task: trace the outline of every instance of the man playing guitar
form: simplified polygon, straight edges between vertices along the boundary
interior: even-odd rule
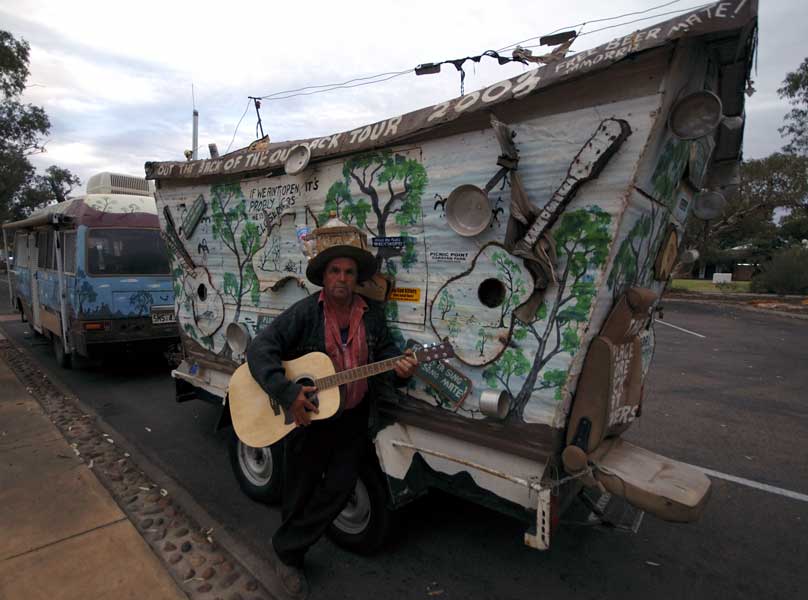
[[[342,411],[332,418],[312,421],[309,413],[318,411],[313,395],[318,390],[286,379],[282,362],[314,351],[325,352],[331,359],[337,372],[401,355],[387,327],[383,306],[354,293],[356,286],[374,275],[377,261],[364,247],[364,235],[354,227],[356,245],[342,243],[322,249],[308,263],[306,279],[323,288],[321,292],[299,301],[277,317],[257,335],[248,348],[247,361],[251,374],[268,395],[292,417],[297,426],[286,438],[282,509],[283,522],[272,538],[277,573],[287,593],[296,598],[305,598],[309,589],[302,569],[305,553],[324,533],[348,502],[357,482],[359,468],[368,444],[369,421],[375,419],[374,390],[380,385],[393,385],[391,373],[353,382],[341,387]],[[399,384],[413,375],[418,362],[409,354],[395,364],[395,374]],[[314,235],[330,228],[326,226],[315,231]],[[342,230],[350,229],[340,223]]]

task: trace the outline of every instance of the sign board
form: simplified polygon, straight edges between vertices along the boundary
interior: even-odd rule
[[[397,287],[392,290],[388,298],[389,301],[407,302],[420,303],[421,296],[421,292],[420,288],[415,288],[403,287],[399,288]]]
[[[426,383],[447,401],[452,406],[452,410],[457,410],[471,391],[472,383],[468,377],[445,361],[440,360],[418,365],[414,375]],[[406,348],[412,348],[421,345],[414,340],[408,340]]]

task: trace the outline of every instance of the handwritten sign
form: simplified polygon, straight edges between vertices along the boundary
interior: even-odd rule
[[[420,288],[397,288],[392,289],[388,299],[392,301],[405,302],[411,302],[416,303],[420,302],[421,291]]]
[[[415,376],[422,380],[450,403],[453,410],[457,410],[471,391],[472,383],[470,379],[461,372],[446,362],[440,361],[419,364],[415,372]],[[415,340],[408,340],[406,348],[413,348],[421,345]]]

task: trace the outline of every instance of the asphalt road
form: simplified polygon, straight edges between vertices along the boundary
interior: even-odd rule
[[[802,596],[808,588],[808,502],[714,478],[714,490],[705,515],[697,524],[679,525],[665,523],[647,515],[638,534],[581,527],[561,529],[548,552],[535,552],[522,544],[522,524],[453,497],[432,493],[399,513],[398,536],[381,556],[366,558],[345,553],[325,539],[314,548],[307,559],[313,598],[512,598],[792,598]],[[633,441],[671,458],[808,495],[808,359],[808,321],[700,304],[670,302],[665,312],[665,321],[706,337],[700,337],[657,324],[657,352],[646,389],[643,418],[626,435]],[[259,556],[266,556],[267,542],[280,521],[277,510],[251,502],[241,494],[230,471],[226,450],[228,433],[212,433],[219,409],[199,402],[176,404],[173,399],[173,384],[163,363],[140,359],[115,368],[87,364],[68,372],[57,368],[49,345],[33,337],[23,323],[8,321],[1,324],[8,337],[29,350],[45,371],[71,390],[168,475],[180,483],[211,515]]]

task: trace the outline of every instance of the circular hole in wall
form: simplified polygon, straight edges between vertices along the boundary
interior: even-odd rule
[[[495,308],[499,306],[504,302],[506,294],[506,288],[501,280],[494,278],[488,278],[481,282],[478,289],[478,297],[481,303],[486,306],[491,308]]]
[[[205,302],[207,295],[207,289],[205,285],[206,284],[201,284],[198,286],[197,293],[198,297],[201,301]]]

